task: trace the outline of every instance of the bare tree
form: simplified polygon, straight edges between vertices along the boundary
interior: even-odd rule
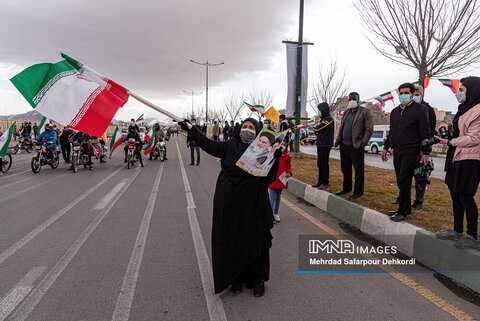
[[[480,60],[480,5],[479,0],[357,0],[355,4],[370,34],[367,38],[376,50],[392,61],[410,66],[418,70],[419,74],[419,83],[423,86],[425,77],[441,76],[461,70],[472,65]]]
[[[242,111],[244,103],[245,98],[245,94],[243,93],[233,92],[233,91],[224,96],[224,102],[225,110],[227,114],[228,117],[235,122],[237,118],[241,118]]]
[[[309,102],[315,111],[317,105],[322,102],[327,102],[329,105],[331,110],[335,110],[338,99],[339,98],[347,95],[349,89],[349,85],[346,80],[346,73],[345,68],[343,71],[339,69],[337,61],[332,59],[327,68],[319,70],[318,75],[312,86]]]

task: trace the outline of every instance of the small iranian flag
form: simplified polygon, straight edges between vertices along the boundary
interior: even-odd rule
[[[145,119],[144,118],[143,116],[145,115],[143,114],[141,115],[137,118],[136,122],[138,122]]]
[[[445,86],[450,88],[455,95],[458,91],[460,83],[460,80],[456,79],[439,79],[440,82]]]
[[[345,109],[342,109],[338,112],[339,116],[343,117],[344,115]]]
[[[118,109],[126,103],[128,99],[126,89],[81,63],[63,54],[64,60],[57,63],[43,63],[30,66],[15,76],[10,80],[34,109],[41,114],[67,127],[98,137],[104,133]]]
[[[12,124],[9,128],[0,138],[0,158],[1,158],[5,157],[12,137],[15,125],[16,124]]]
[[[155,126],[152,126],[152,127],[146,136],[145,139],[148,143],[146,147],[144,149],[144,155],[147,155],[151,153],[154,147],[154,143],[155,139],[154,140],[155,130]]]
[[[245,102],[244,101],[245,106],[246,104],[250,109],[251,110],[255,112],[259,112],[263,117],[265,112],[265,107],[260,105],[252,105]]]
[[[394,101],[394,97],[392,93],[390,92],[386,92],[388,93],[381,94],[380,97],[384,102],[390,100]]]
[[[44,130],[45,132],[45,125],[48,123],[50,123],[50,120],[47,119],[47,117],[43,117],[40,124],[38,128],[39,128],[37,134],[41,134]]]
[[[124,137],[118,127],[119,126],[117,126],[113,134],[110,145],[110,152],[109,159],[111,159],[112,154],[115,149],[119,146],[121,145],[124,140]]]

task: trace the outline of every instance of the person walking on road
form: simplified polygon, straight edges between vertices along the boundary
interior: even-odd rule
[[[73,135],[73,130],[69,128],[65,127],[63,131],[60,136],[60,142],[61,152],[65,163],[70,163],[70,159],[71,147],[69,139],[70,136]]]
[[[429,154],[431,150],[430,146],[421,145],[422,141],[430,137],[430,126],[427,108],[423,105],[419,104],[412,100],[415,89],[414,85],[410,83],[404,83],[398,87],[399,95],[400,105],[394,108],[390,115],[390,131],[385,141],[384,148],[382,152],[382,161],[388,161],[387,152],[391,147],[393,150],[393,160],[399,192],[398,210],[389,212],[390,220],[397,222],[404,221],[411,212],[411,189],[414,170],[418,167],[419,161],[425,165],[429,162]]]
[[[364,107],[359,107],[360,95],[355,92],[351,92],[348,97],[348,108],[343,117],[341,125],[339,129],[339,133],[335,142],[336,147],[340,145],[341,170],[343,175],[343,189],[337,192],[336,195],[343,195],[352,191],[352,164],[355,171],[355,180],[354,191],[352,195],[347,198],[350,200],[354,200],[362,196],[364,192],[364,159],[365,155],[364,148],[368,143],[373,133],[373,116],[370,110]]]
[[[312,185],[312,187],[317,187],[322,190],[329,188],[329,157],[331,149],[333,145],[334,137],[334,120],[330,113],[330,107],[325,101],[317,106],[318,110],[319,121],[313,128],[316,135],[317,158],[318,176],[318,180],[316,184]]]
[[[217,121],[214,121],[213,132],[213,140],[218,141],[219,141],[220,129],[218,124]]]
[[[452,200],[454,221],[454,228],[443,232],[436,233],[437,238],[455,241],[454,246],[463,249],[480,248],[480,241],[478,235],[478,208],[474,198],[480,182],[480,77],[468,77],[462,79],[459,91],[456,95],[459,102],[458,111],[455,115],[452,126],[445,125],[451,136],[450,140],[436,136],[440,142],[449,146],[445,163],[445,182],[449,188]],[[467,230],[464,234],[464,216],[466,216]]]
[[[227,141],[229,136],[229,134],[228,134],[230,126],[229,127],[228,121],[225,121],[225,124],[223,130],[222,129],[223,135],[223,141]]]
[[[191,161],[189,165],[195,165],[194,153],[196,152],[197,156],[197,161],[196,166],[199,166],[200,162],[200,148],[188,131],[187,133],[187,140],[186,138],[187,147],[190,147],[191,155]],[[198,129],[203,133],[203,130],[196,124],[196,120],[197,119],[193,118],[191,120],[191,124]]]
[[[254,118],[247,118],[240,126],[240,130],[236,130],[231,138],[226,142],[216,142],[205,137],[196,126],[192,125],[186,120],[180,124],[204,151],[215,157],[220,158],[221,170],[217,180],[213,208],[212,247],[212,257],[215,293],[220,293],[231,285],[231,290],[237,294],[242,292],[243,282],[249,288],[253,288],[254,295],[258,297],[263,296],[265,289],[264,282],[269,279],[269,250],[272,244],[272,237],[271,230],[274,219],[268,193],[268,187],[275,179],[278,169],[279,160],[282,154],[281,149],[275,150],[273,166],[266,177],[253,176],[236,165],[238,160],[261,130],[261,125]]]

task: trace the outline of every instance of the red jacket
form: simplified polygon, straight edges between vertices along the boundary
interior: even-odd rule
[[[284,172],[292,174],[291,163],[291,159],[289,155],[285,150],[281,157],[279,163],[278,172],[276,178],[276,179],[269,187],[269,188],[276,189],[284,189],[288,188],[288,181],[286,185],[285,185],[279,180],[279,176]]]

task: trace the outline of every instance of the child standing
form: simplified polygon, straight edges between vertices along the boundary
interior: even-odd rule
[[[281,197],[282,189],[288,188],[288,180],[292,175],[291,163],[291,159],[287,151],[285,147],[285,140],[282,144],[282,148],[285,148],[285,149],[280,159],[278,171],[276,180],[269,186],[270,196],[270,201],[274,217],[274,223],[280,222],[280,217],[278,213]]]

